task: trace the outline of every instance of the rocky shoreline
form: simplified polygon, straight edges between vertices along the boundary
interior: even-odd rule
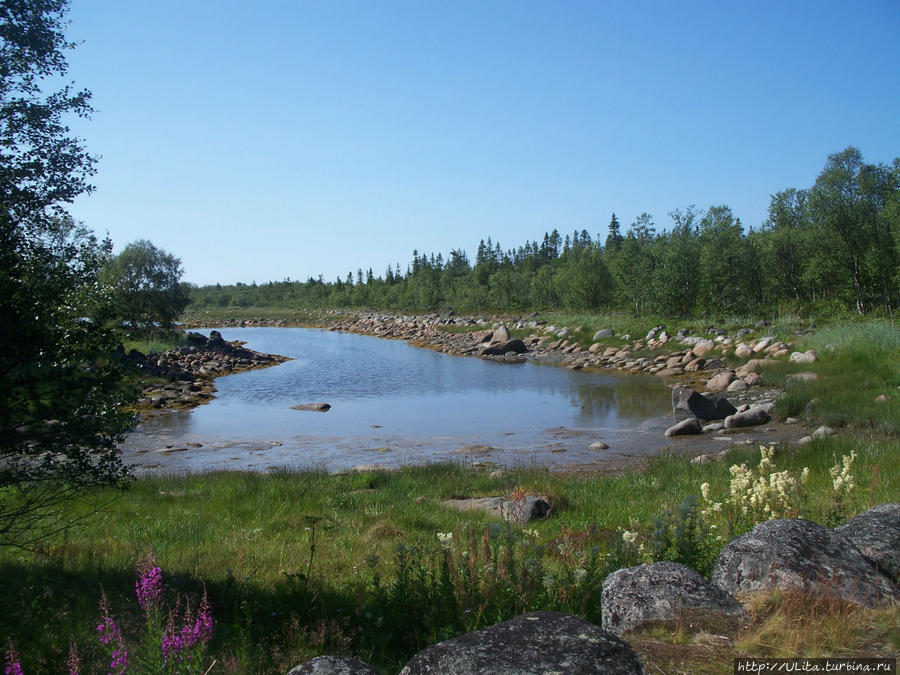
[[[713,326],[698,332],[682,329],[670,335],[665,326],[656,326],[644,336],[618,335],[610,328],[595,331],[589,345],[584,347],[584,327],[554,326],[533,317],[493,319],[457,316],[453,314],[401,315],[365,311],[351,312],[333,310],[308,323],[296,323],[283,319],[232,319],[185,323],[189,326],[242,327],[284,327],[296,325],[405,341],[412,345],[452,355],[477,357],[513,364],[531,361],[552,364],[575,370],[603,371],[662,376],[673,388],[673,413],[680,420],[665,433],[669,436],[715,432],[768,424],[780,390],[765,386],[758,372],[760,366],[788,357],[796,363],[811,363],[817,359],[815,352],[791,352],[791,345],[767,333],[764,322],[729,333]],[[816,373],[799,373],[793,377],[816,378]],[[710,415],[709,409],[725,412]]]
[[[216,390],[214,379],[220,376],[277,365],[291,359],[284,356],[265,354],[245,348],[239,341],[229,342],[224,340],[218,331],[213,330],[208,338],[200,333],[187,332],[188,345],[158,354],[145,355],[133,349],[125,358],[130,364],[145,376],[153,380],[166,380],[166,384],[151,384],[144,389],[138,403],[139,409],[146,415],[176,409],[189,409],[205,403],[212,399]]]

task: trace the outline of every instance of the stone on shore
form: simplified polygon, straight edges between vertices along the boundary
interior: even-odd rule
[[[511,352],[518,354],[522,354],[528,352],[528,348],[521,339],[507,340],[501,343],[493,343],[482,351],[482,356],[494,355],[501,356]]]
[[[724,547],[716,560],[711,581],[725,591],[741,599],[739,594],[789,590],[836,595],[849,602],[869,607],[876,607],[900,600],[900,592],[885,575],[878,571],[849,539],[830,529],[803,519],[768,520]]]
[[[852,518],[843,525],[834,530],[853,542],[866,559],[896,583],[900,583],[900,503],[888,503],[876,506],[865,512]]]
[[[662,623],[678,621],[691,625],[697,632],[704,630],[721,632],[723,624],[737,625],[747,615],[737,600],[694,570],[676,562],[659,562],[616,570],[603,581],[601,603],[603,628],[617,635],[649,623]]]
[[[717,393],[726,389],[732,381],[736,380],[736,374],[732,371],[724,371],[717,374],[707,381],[706,386],[707,391]]]
[[[771,418],[769,411],[763,406],[753,406],[747,410],[730,415],[724,419],[724,425],[727,429],[762,425],[769,422]]]
[[[677,385],[672,390],[672,402],[673,412],[689,412],[701,420],[717,420],[722,419],[738,411],[727,399],[715,396],[705,396],[688,387]]]
[[[691,417],[677,423],[666,430],[664,435],[667,437],[672,437],[686,435],[696,435],[704,433],[702,427],[700,420],[695,417]]]
[[[601,329],[595,332],[593,336],[593,341],[597,342],[596,341],[612,337],[614,334],[611,329],[605,328],[607,329]]]
[[[448,674],[473,675],[484,673],[502,673],[506,675],[525,675],[551,673],[565,673],[623,675],[643,674],[643,666],[629,644],[614,635],[580,618],[556,612],[539,611],[531,613],[430,646],[413,657],[400,672],[400,675]]]

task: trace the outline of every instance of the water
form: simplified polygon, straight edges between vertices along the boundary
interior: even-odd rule
[[[530,363],[513,365],[465,357],[454,357],[392,341],[352,334],[297,328],[238,328],[221,330],[225,340],[244,340],[250,349],[294,358],[279,366],[218,378],[216,400],[197,409],[161,415],[144,422],[123,444],[124,457],[141,471],[199,471],[219,469],[271,470],[279,467],[343,469],[362,464],[393,466],[451,460],[505,465],[530,464],[553,467],[589,465],[659,451],[663,446],[662,431],[668,424],[670,390],[659,377],[577,372],[553,366]],[[326,413],[292,410],[293,405],[325,401],[333,407]],[[587,446],[602,439],[611,449],[598,451]]]

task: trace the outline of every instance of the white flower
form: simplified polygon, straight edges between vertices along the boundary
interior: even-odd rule
[[[709,483],[703,483],[700,487],[701,494],[706,502],[710,501],[710,487]]]
[[[447,549],[451,548],[453,543],[453,532],[437,532],[436,535],[439,541],[442,548]]]
[[[637,532],[627,531],[628,530],[622,532],[622,539],[628,544],[634,544],[636,541],[638,536]]]

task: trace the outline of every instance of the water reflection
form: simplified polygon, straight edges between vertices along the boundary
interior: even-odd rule
[[[510,365],[472,358],[450,356],[392,341],[350,334],[294,328],[246,328],[221,331],[226,340],[244,340],[250,348],[295,358],[277,367],[218,378],[216,400],[193,411],[167,414],[146,422],[125,444],[126,456],[145,464],[196,470],[232,467],[265,469],[277,465],[308,464],[337,468],[375,461],[386,464],[419,463],[455,457],[460,447],[487,446],[492,460],[536,462],[553,465],[597,456],[586,451],[591,439],[615,439],[618,452],[633,452],[639,448],[632,431],[651,420],[660,425],[669,405],[669,390],[659,378],[580,372],[539,364]],[[292,410],[290,406],[318,401],[330,402],[332,408],[327,414]],[[563,440],[553,429],[580,429],[580,433]]]

